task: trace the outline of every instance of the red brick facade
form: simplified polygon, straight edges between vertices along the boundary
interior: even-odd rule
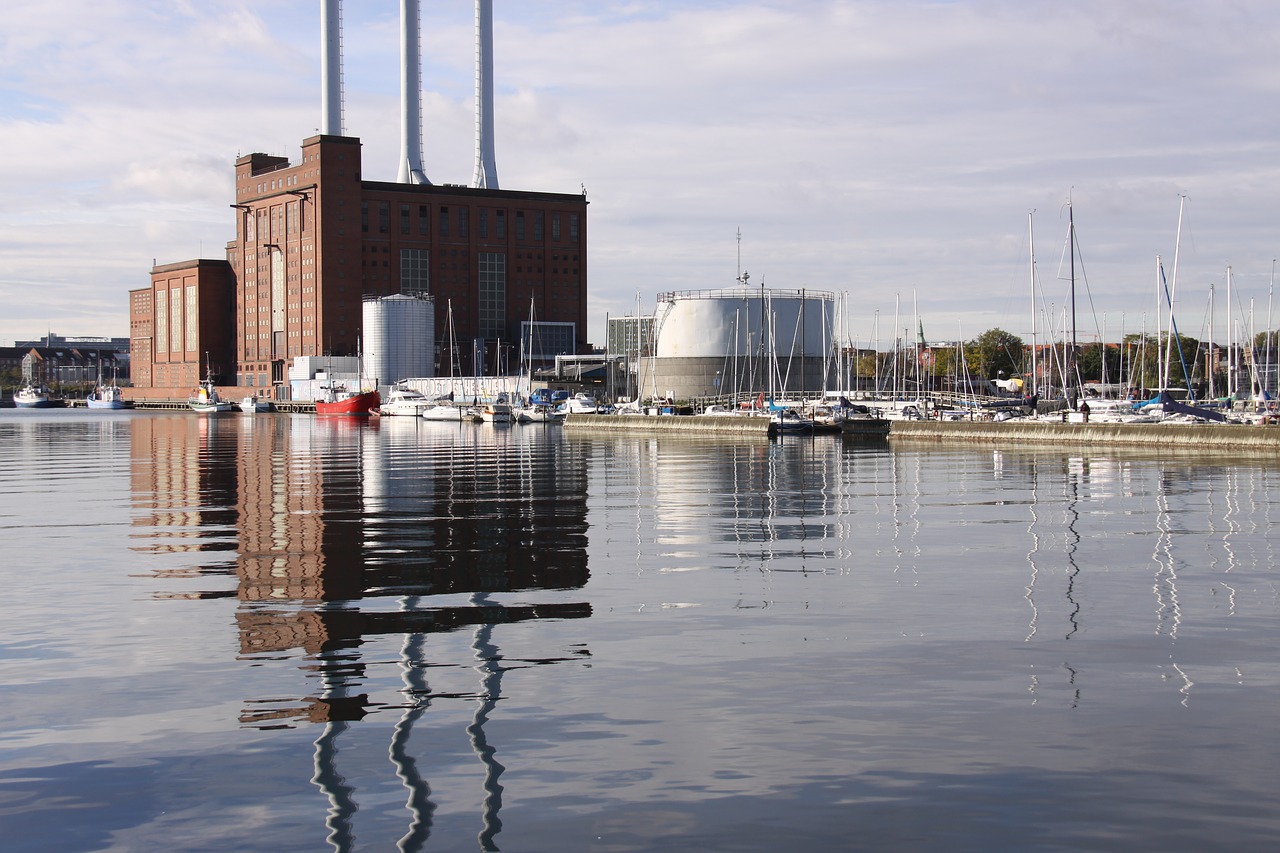
[[[493,372],[497,344],[514,345],[532,304],[537,322],[576,324],[575,351],[587,348],[587,202],[584,195],[481,189],[452,185],[414,185],[362,181],[361,144],[357,138],[321,135],[303,140],[300,161],[255,152],[236,160],[235,239],[226,245],[227,262],[201,261],[155,268],[149,315],[143,290],[130,293],[135,387],[185,386],[202,375],[203,352],[210,352],[224,383],[256,387],[286,383],[288,363],[294,356],[355,355],[360,347],[363,296],[424,291],[434,296],[438,329],[445,330],[449,311],[462,355],[461,372]],[[226,326],[205,325],[203,307],[195,339],[162,354],[156,346],[157,272],[201,271],[204,264],[222,264],[228,275]],[[196,274],[199,292],[218,290],[223,282]],[[472,341],[484,340],[484,365],[471,363]]]

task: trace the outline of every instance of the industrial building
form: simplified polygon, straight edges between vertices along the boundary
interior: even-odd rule
[[[487,375],[518,368],[509,353],[523,340],[540,340],[543,360],[587,350],[587,201],[584,194],[499,189],[494,154],[492,86],[492,0],[476,2],[476,166],[471,185],[429,183],[422,161],[418,0],[401,0],[401,149],[396,182],[365,181],[360,139],[342,132],[340,0],[323,0],[321,131],[303,140],[298,159],[255,152],[235,160],[234,238],[227,243],[225,260],[200,259],[154,266],[150,286],[130,292],[132,377],[139,396],[165,396],[193,386],[209,370],[219,385],[264,388],[277,400],[290,395],[290,363],[298,358],[357,356],[369,342],[364,325],[366,300],[396,295],[427,300],[433,311],[434,341],[388,342],[385,328],[377,330],[383,357],[394,346],[405,364],[423,364],[433,372]],[[531,336],[527,325],[534,316],[541,333]],[[430,347],[424,359],[405,348]],[[383,385],[407,376],[376,376]]]

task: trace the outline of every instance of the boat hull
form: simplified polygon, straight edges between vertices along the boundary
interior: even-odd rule
[[[316,413],[322,415],[368,416],[373,408],[377,408],[380,402],[379,393],[374,391],[355,394],[335,401],[316,401]]]

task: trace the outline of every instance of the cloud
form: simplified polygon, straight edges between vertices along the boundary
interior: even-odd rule
[[[793,2],[548,2],[495,4],[498,169],[504,187],[590,194],[590,337],[601,341],[605,311],[633,310],[638,289],[648,309],[656,292],[730,286],[741,264],[773,285],[846,291],[862,338],[899,297],[915,300],[930,326],[1024,330],[1028,211],[1034,210],[1041,258],[1061,254],[1067,200],[1072,198],[1096,308],[1114,316],[1153,312],[1153,257],[1172,255],[1180,193],[1188,197],[1180,262],[1186,310],[1198,315],[1209,283],[1221,280],[1230,261],[1241,293],[1265,289],[1276,254],[1278,114],[1269,107],[1280,87],[1280,67],[1271,54],[1280,11],[1262,0],[1046,4],[998,0],[797,0]],[[1,244],[0,269],[21,271],[22,281],[67,281],[35,292],[39,312],[54,317],[78,304],[68,268],[102,271],[96,287],[118,289],[119,313],[108,328],[58,329],[64,333],[126,334],[128,288],[144,281],[150,259],[183,260],[200,249],[215,257],[232,232],[228,204],[235,155],[260,150],[292,156],[319,123],[319,24],[314,0],[157,4],[54,0],[0,11],[0,130],[9,156],[0,164],[1,224],[15,237]],[[472,168],[472,22],[469,4],[423,4],[425,159],[432,181],[466,182]],[[393,178],[398,148],[398,20],[394,4],[344,4],[347,132],[362,138],[368,178]],[[0,339],[37,333],[10,316],[0,321]],[[20,283],[0,273],[0,297],[13,301]],[[43,232],[65,235],[52,253]]]

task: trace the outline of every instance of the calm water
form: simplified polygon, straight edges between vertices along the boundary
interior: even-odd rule
[[[1017,850],[1269,848],[1280,831],[1280,576],[1274,535],[1280,467],[1269,460],[1142,457],[843,443],[839,437],[748,443],[646,437],[596,438],[560,430],[291,417],[8,410],[0,414],[0,533],[6,546],[0,662],[0,821],[6,851],[641,850]]]

